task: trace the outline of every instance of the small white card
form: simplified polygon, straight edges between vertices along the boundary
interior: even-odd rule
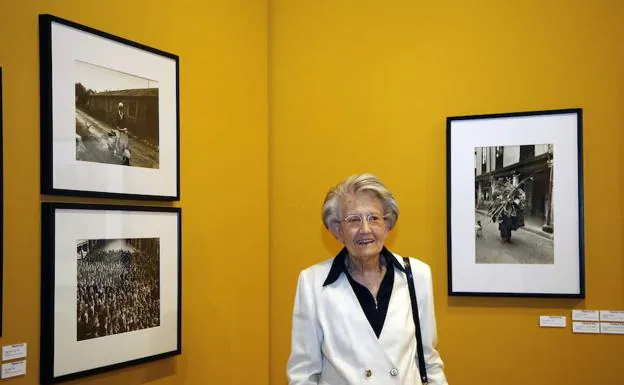
[[[599,334],[600,332],[600,326],[599,322],[573,322],[572,327],[573,333],[588,333]]]
[[[624,334],[624,323],[617,323],[601,322],[601,333],[606,334]]]
[[[2,364],[2,368],[1,377],[3,379],[14,377],[26,374],[26,360],[18,360],[20,361],[15,361],[7,363]]]
[[[27,353],[27,343],[21,343],[19,344],[7,345],[2,347],[2,361],[17,359],[26,357]]]
[[[575,321],[599,321],[599,311],[595,310],[572,310],[572,320]]]
[[[601,321],[614,322],[624,322],[624,311],[600,311],[600,319]]]
[[[564,316],[540,316],[540,327],[547,327],[562,328],[566,327],[566,317]]]

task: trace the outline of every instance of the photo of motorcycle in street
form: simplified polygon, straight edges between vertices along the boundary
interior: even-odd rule
[[[159,149],[158,82],[80,61],[75,61],[77,78],[75,84],[76,148],[76,160],[157,169],[159,168]]]
[[[476,263],[505,264],[554,264],[554,232],[552,196],[553,174],[553,144],[539,144],[537,145],[475,147],[475,223]]]

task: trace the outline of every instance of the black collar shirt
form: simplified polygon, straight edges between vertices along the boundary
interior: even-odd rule
[[[366,287],[355,281],[348,271],[345,263],[349,253],[344,247],[334,259],[327,277],[322,286],[329,285],[336,281],[341,273],[345,274],[358,300],[365,315],[376,335],[379,339],[385,321],[392,292],[394,281],[394,269],[396,268],[405,273],[404,267],[400,264],[389,250],[384,247],[381,252],[381,257],[385,259],[386,263],[386,271],[379,288],[376,299]]]

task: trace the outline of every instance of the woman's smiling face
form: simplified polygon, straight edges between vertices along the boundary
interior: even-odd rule
[[[367,259],[379,255],[383,247],[389,231],[388,227],[384,218],[384,207],[382,202],[373,192],[361,191],[355,194],[347,194],[341,203],[341,208],[340,212],[342,217],[339,225],[338,238],[346,247],[351,257],[358,259]]]

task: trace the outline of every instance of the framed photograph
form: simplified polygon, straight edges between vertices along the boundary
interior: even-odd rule
[[[577,109],[452,117],[447,118],[447,218],[448,240],[448,281],[449,295],[464,296],[570,297],[583,299],[585,295],[584,272],[582,141],[582,109]]]
[[[181,210],[177,208],[42,203],[42,209],[41,362],[41,384],[61,382],[171,356],[181,354]]]
[[[115,198],[180,200],[179,167],[179,60],[178,56],[50,15],[39,15],[40,48],[41,128],[41,189],[43,194]]]

